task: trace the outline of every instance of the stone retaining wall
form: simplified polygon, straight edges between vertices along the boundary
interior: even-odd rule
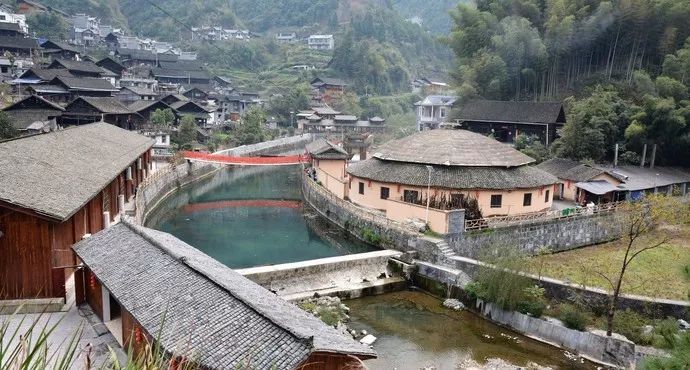
[[[472,231],[446,236],[446,241],[458,255],[473,258],[478,258],[487,253],[489,248],[498,247],[516,247],[530,254],[535,254],[541,249],[547,247],[553,252],[558,252],[610,241],[619,238],[619,230],[612,227],[613,214],[609,213],[603,213],[580,217],[545,221],[538,223]]]
[[[399,223],[386,218],[383,214],[361,208],[337,197],[302,173],[302,192],[306,202],[323,216],[360,239],[369,242],[365,234],[377,236],[380,240],[380,246],[405,251],[413,249],[417,246],[417,239],[421,234]]]
[[[150,211],[155,208],[158,203],[178,189],[199,179],[209,175],[221,167],[219,166],[205,163],[191,162],[187,162],[177,165],[171,165],[160,170],[149,177],[137,188],[136,201],[136,207],[134,217],[134,222],[143,226]]]

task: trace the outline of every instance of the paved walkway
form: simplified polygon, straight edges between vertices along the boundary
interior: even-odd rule
[[[59,354],[65,352],[73,335],[81,330],[74,362],[72,369],[79,370],[86,369],[87,354],[86,347],[91,346],[90,356],[92,368],[101,368],[104,363],[111,360],[109,348],[114,349],[121,364],[126,359],[126,355],[115,339],[86,304],[79,307],[73,305],[67,312],[36,314],[0,315],[0,327],[9,321],[9,333],[13,333],[18,326],[21,334],[26,335],[28,329],[35,323],[37,324],[33,332],[33,341],[45,326],[47,331],[55,327],[48,339],[48,347],[49,355],[59,359]],[[6,347],[7,343],[3,342],[2,345]],[[18,337],[13,342],[18,342]]]

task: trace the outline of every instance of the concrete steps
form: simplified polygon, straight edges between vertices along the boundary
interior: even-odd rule
[[[455,252],[444,240],[437,242],[436,244],[439,250],[445,257],[450,258],[457,256]]]

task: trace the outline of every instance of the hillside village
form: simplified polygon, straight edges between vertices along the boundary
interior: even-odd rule
[[[443,2],[449,13],[415,1],[318,1],[303,10],[297,2],[232,1],[196,22],[189,22],[174,4],[139,3],[152,25],[165,24],[165,33],[121,21],[120,14],[129,0],[116,1],[118,9],[87,7],[75,13],[75,1],[4,0],[0,8],[0,369],[48,368],[291,369],[582,369],[605,368],[669,369],[686,367],[690,323],[690,116],[690,81],[690,33],[668,25],[665,49],[654,56],[639,56],[647,42],[620,22],[617,36],[592,45],[588,64],[577,58],[557,62],[569,52],[550,49],[555,21],[538,30],[540,19],[524,8],[505,10],[503,2]],[[608,10],[600,3],[596,10],[581,9],[578,21],[588,26]],[[287,11],[306,15],[307,22],[286,21]],[[535,11],[554,17],[552,0]],[[190,15],[202,10],[211,3],[190,5]],[[606,62],[600,52],[608,42]]]

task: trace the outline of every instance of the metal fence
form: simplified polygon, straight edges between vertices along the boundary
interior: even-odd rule
[[[498,228],[519,225],[530,224],[561,219],[582,217],[596,214],[613,212],[625,202],[613,202],[589,207],[575,208],[571,208],[560,210],[555,210],[517,215],[493,217],[465,221],[465,231],[478,230],[490,228]]]

